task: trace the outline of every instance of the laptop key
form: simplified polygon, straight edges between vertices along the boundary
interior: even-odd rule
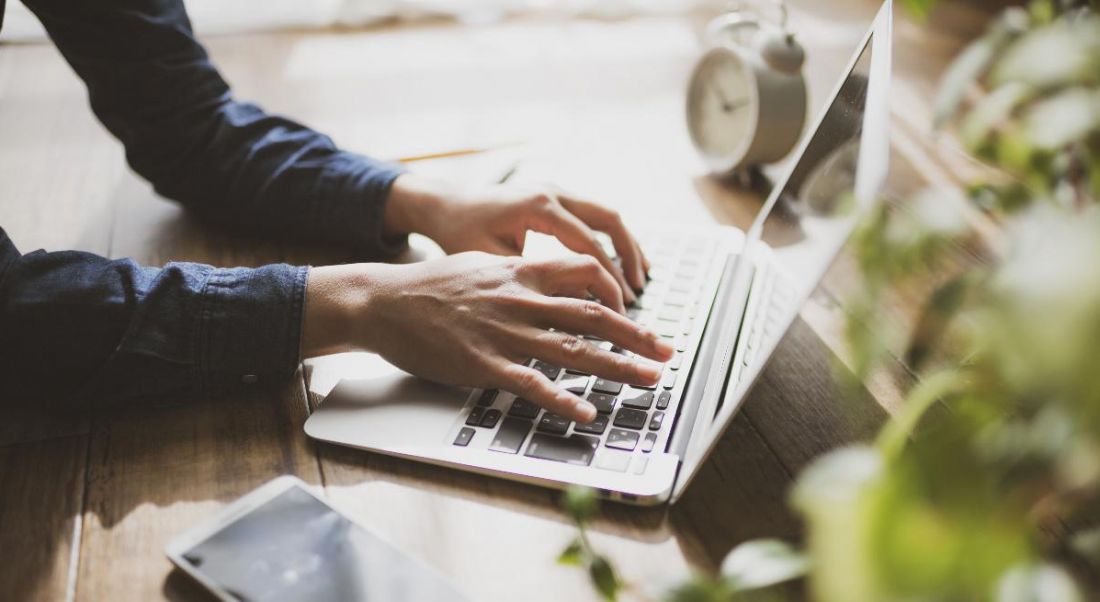
[[[608,414],[613,411],[616,404],[616,399],[613,395],[609,395],[601,393],[591,393],[586,399],[595,406],[598,413]]]
[[[535,361],[532,368],[540,372],[550,380],[555,381],[561,372],[562,368],[542,361]]]
[[[623,384],[621,383],[600,378],[597,378],[591,389],[595,392],[604,393],[613,395],[617,395],[622,390]]]
[[[691,299],[689,296],[682,293],[670,293],[664,298],[663,302],[665,306],[680,307],[685,307],[690,303]]]
[[[661,387],[664,389],[671,389],[675,386],[678,374],[678,371],[672,370],[666,370],[661,380]]]
[[[490,450],[504,453],[517,454],[533,424],[530,420],[509,416],[504,419],[493,440],[489,447]]]
[[[576,369],[572,368],[566,368],[565,371],[567,375],[582,376],[591,376],[590,374],[581,370]]]
[[[539,413],[540,407],[532,402],[518,397],[513,403],[508,411],[508,415],[529,419],[534,419]]]
[[[651,452],[653,449],[657,438],[657,434],[653,432],[650,432],[646,434],[642,443],[641,450],[642,452],[647,453]]]
[[[467,427],[463,427],[458,434],[453,443],[455,446],[466,447],[472,439],[475,433],[474,429]]]
[[[658,314],[658,319],[661,320],[675,322],[680,322],[685,316],[684,308],[680,307],[668,305],[661,308]]]
[[[648,417],[648,413],[644,411],[627,408],[621,408],[615,416],[613,423],[615,427],[622,427],[637,430],[641,430],[646,424]]]
[[[609,422],[609,416],[602,414],[598,414],[596,418],[590,423],[586,424],[578,423],[574,424],[574,432],[585,433],[599,435],[605,431]]]
[[[498,394],[498,390],[492,389],[488,390],[484,390],[479,397],[477,401],[477,406],[484,407],[488,407],[492,405]]]
[[[647,410],[652,406],[654,399],[654,392],[645,391],[632,395],[623,395],[621,402],[622,406],[631,408]]]
[[[660,411],[656,411],[652,416],[649,423],[649,430],[654,431],[659,430],[663,423],[665,417],[665,413]]]
[[[561,437],[539,433],[535,433],[532,437],[525,452],[525,456],[577,465],[588,466],[591,462],[599,443],[599,438],[582,435],[572,435],[568,437]]]
[[[480,407],[475,407],[471,409],[471,410],[466,420],[465,424],[469,426],[478,426],[483,418],[484,408]]]
[[[583,395],[587,388],[590,377],[586,376],[576,376],[567,374],[567,376],[557,383],[559,387],[575,395]]]
[[[544,413],[537,426],[537,430],[540,431],[560,435],[564,435],[567,431],[571,421],[564,417],[548,412]]]
[[[605,446],[612,448],[630,451],[634,450],[637,445],[639,438],[639,433],[620,429],[611,429],[605,442]]]
[[[667,391],[662,391],[658,397],[656,409],[661,410],[666,410],[671,400],[671,392],[666,390]]]
[[[485,411],[480,423],[480,426],[484,428],[494,428],[502,415],[502,411],[495,409],[490,409]]]

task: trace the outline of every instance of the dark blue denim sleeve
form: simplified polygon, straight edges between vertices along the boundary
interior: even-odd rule
[[[124,143],[129,164],[163,194],[210,221],[287,240],[319,241],[353,247],[368,255],[383,256],[402,249],[404,239],[385,240],[381,220],[387,192],[400,171],[396,167],[337,149],[329,138],[285,118],[269,115],[253,105],[237,102],[195,38],[181,0],[23,0],[45,25],[53,41],[87,86],[93,110],[108,129]],[[281,265],[252,269],[227,269],[177,262],[161,268],[142,267],[129,260],[111,260],[79,252],[21,254],[0,228],[0,399],[10,402],[98,405],[138,399],[173,401],[213,396],[290,377],[297,367],[307,268]]]
[[[224,395],[260,384],[278,383],[292,376],[298,364],[301,322],[308,268],[284,265],[226,269],[190,263],[171,263],[162,268],[142,267],[127,259],[111,260],[81,252],[33,252],[22,256],[0,228],[0,398],[15,403],[26,402],[58,408],[111,405],[129,401],[177,402]]]
[[[129,164],[161,194],[179,202],[209,221],[291,240],[317,241],[356,247],[362,254],[375,257],[393,254],[403,247],[404,239],[385,240],[381,218],[389,187],[401,172],[398,167],[337,149],[330,138],[285,118],[267,114],[254,105],[236,101],[192,31],[182,0],[23,0],[44,25],[55,44],[87,86],[92,109],[106,127],[124,144]]]

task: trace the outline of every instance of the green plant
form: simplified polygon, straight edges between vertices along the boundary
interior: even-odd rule
[[[735,600],[749,592],[783,596],[759,575],[806,576],[809,596],[821,601],[940,600],[1083,600],[1100,579],[1100,233],[1100,18],[1096,3],[1037,0],[1025,7],[1008,8],[986,33],[961,54],[944,77],[936,109],[938,126],[953,127],[969,151],[995,169],[988,179],[970,185],[964,195],[929,190],[898,206],[884,207],[860,226],[853,243],[864,286],[850,299],[847,336],[857,382],[896,357],[921,376],[898,412],[871,445],[847,447],[824,455],[802,471],[790,500],[806,522],[807,544],[801,554],[777,542],[750,542],[732,551],[730,558],[757,558],[754,563],[727,562],[719,578],[695,580],[670,594],[670,600]],[[899,290],[912,297],[914,281],[936,284],[905,321],[885,309]],[[974,218],[998,224],[993,237],[976,234]],[[946,260],[961,249],[978,259],[962,265]]]

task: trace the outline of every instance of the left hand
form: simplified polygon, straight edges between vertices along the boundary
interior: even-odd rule
[[[616,280],[622,289],[624,303],[631,304],[644,286],[649,265],[638,244],[624,225],[619,214],[598,204],[578,199],[560,191],[546,188],[529,188],[513,185],[499,185],[472,192],[456,192],[436,183],[406,173],[395,181],[386,206],[385,221],[390,232],[407,233],[416,232],[430,237],[449,254],[467,251],[481,251],[502,255],[521,255],[528,230],[556,237],[564,246],[576,252],[594,257]],[[621,262],[621,269],[612,261],[594,234],[598,231],[609,235]]]

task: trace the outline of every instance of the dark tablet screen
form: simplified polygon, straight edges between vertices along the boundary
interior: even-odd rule
[[[241,601],[337,600],[346,601],[457,601],[465,599],[439,577],[366,531],[299,487],[293,487],[249,512],[184,553],[184,559],[223,590]]]

